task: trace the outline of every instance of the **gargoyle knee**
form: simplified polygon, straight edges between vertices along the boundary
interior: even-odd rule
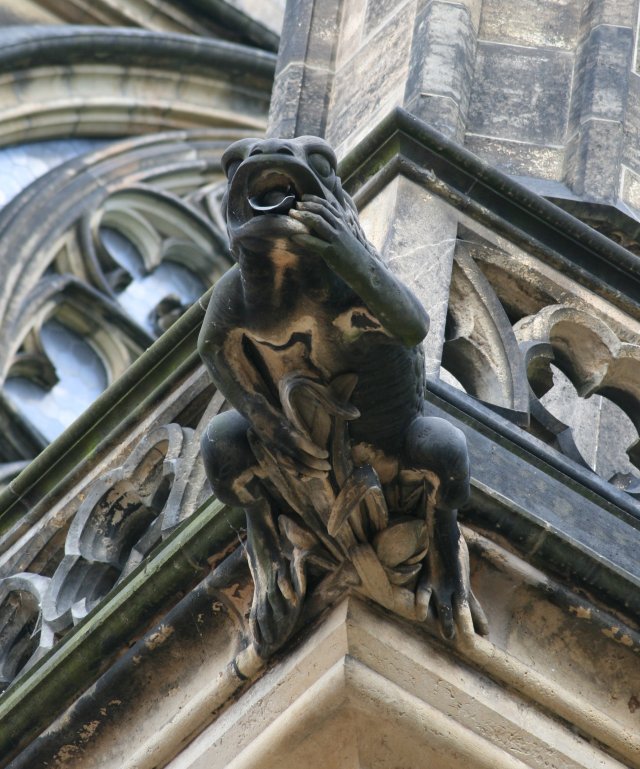
[[[246,419],[235,410],[217,414],[207,425],[201,440],[201,449],[205,470],[213,491],[217,498],[226,504],[242,507],[256,499],[248,487],[253,479],[251,471],[256,462],[247,438],[247,431],[250,425]]]
[[[429,470],[437,474],[440,480],[440,499],[443,506],[450,508],[456,508],[465,503],[469,493],[469,459],[466,438],[462,431],[445,420],[437,417],[421,417],[416,418],[410,425],[405,441],[405,462],[407,466]]]

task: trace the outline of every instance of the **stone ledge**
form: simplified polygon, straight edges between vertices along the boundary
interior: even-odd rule
[[[488,225],[542,260],[623,309],[635,318],[640,318],[640,258],[625,249],[482,160],[469,151],[401,108],[394,108],[344,159],[340,168],[344,185],[360,207],[366,205],[390,179],[400,173],[432,190],[470,217]]]
[[[433,762],[448,769],[471,766],[516,769],[523,767],[573,767],[598,765],[612,769],[623,765],[573,733],[550,708],[532,704],[540,696],[541,676],[509,656],[509,691],[485,676],[496,676],[495,663],[483,671],[488,659],[499,660],[503,653],[488,642],[481,642],[476,651],[445,648],[352,598],[336,607],[298,649],[289,653],[167,766],[171,769],[242,769],[303,766],[313,768],[425,766]],[[556,693],[555,706],[562,709],[571,698],[572,717],[597,729],[608,717],[567,694],[559,681],[545,681],[543,687]],[[632,760],[637,760],[639,747],[632,734],[619,729],[617,747]],[[129,769],[150,769],[154,764],[138,755],[124,765]]]

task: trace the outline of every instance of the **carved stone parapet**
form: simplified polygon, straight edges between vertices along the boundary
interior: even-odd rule
[[[514,328],[526,361],[527,374],[530,384],[530,410],[537,429],[571,459],[597,472],[632,495],[640,494],[640,345],[622,341],[605,322],[592,313],[567,305],[549,305],[535,315],[523,318]],[[560,400],[551,393],[558,378],[558,370],[576,393],[572,402],[566,385]],[[594,408],[592,420],[581,419],[579,410],[574,416],[571,411],[590,400]],[[598,451],[599,445],[605,445],[605,451]],[[628,444],[622,447],[619,442],[627,440]],[[576,435],[582,447],[577,447]]]
[[[211,494],[199,453],[201,432],[223,403],[223,397],[215,395],[205,410],[203,402],[195,428],[174,422],[162,424],[162,417],[184,408],[185,397],[202,401],[202,389],[207,383],[198,371],[175,394],[173,406],[166,404],[148,431],[136,430],[129,446],[119,452],[120,462],[90,478],[76,490],[71,505],[56,506],[54,516],[45,515],[38,525],[4,554],[0,582],[0,682],[3,689],[24,673],[96,607],[183,521],[199,508]]]

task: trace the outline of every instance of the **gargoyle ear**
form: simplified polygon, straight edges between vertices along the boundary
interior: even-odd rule
[[[229,181],[232,179],[241,163],[243,162],[243,158],[235,158],[230,160],[226,166],[225,171],[227,178]]]

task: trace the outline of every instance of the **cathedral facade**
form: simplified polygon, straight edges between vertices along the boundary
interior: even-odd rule
[[[0,425],[0,767],[260,768],[640,767],[640,245],[640,86],[637,0],[288,0],[22,0],[0,0]],[[418,618],[401,606],[386,563],[366,561],[374,549],[351,548],[351,577],[330,583],[311,578],[292,633],[273,652],[255,644],[255,570],[248,567],[245,513],[214,498],[199,448],[211,419],[229,406],[200,360],[197,342],[211,293],[235,263],[228,246],[225,149],[252,136],[283,143],[301,136],[320,136],[334,148],[343,189],[353,201],[366,239],[396,279],[407,285],[431,319],[424,345],[425,412],[457,429],[468,445],[470,492],[457,514],[469,555],[469,589],[485,612],[488,633],[480,635],[455,605],[456,633],[444,633],[437,611]],[[313,565],[313,542],[283,525],[279,534]]]

